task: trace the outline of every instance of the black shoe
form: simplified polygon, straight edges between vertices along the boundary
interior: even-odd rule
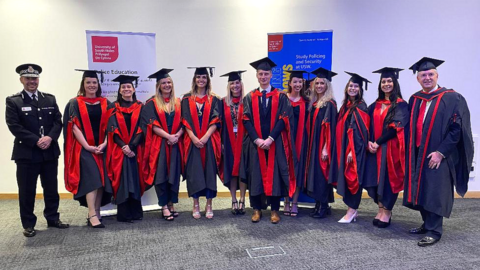
[[[233,215],[237,215],[238,213],[238,202],[236,201],[233,202],[232,200],[232,207],[231,212]]]
[[[320,208],[318,212],[317,212],[313,215],[310,217],[315,218],[324,218],[328,215],[331,215],[331,208],[330,206],[326,208]]]
[[[166,209],[162,209],[162,218],[167,221],[172,221],[174,220],[174,216],[173,213],[170,212],[170,215],[165,215],[163,211],[163,210],[167,210],[168,208]]]
[[[47,221],[47,227],[56,227],[54,228],[64,229],[69,228],[69,224],[64,223],[60,220],[55,220],[57,221]]]
[[[129,223],[133,223],[133,220],[132,219],[128,219],[120,218],[117,217],[117,221],[120,222]]]
[[[34,237],[36,234],[36,232],[34,228],[32,227],[28,227],[30,228],[25,228],[23,232],[23,235],[26,237]]]
[[[438,242],[441,239],[436,239],[432,237],[428,236],[423,237],[418,243],[418,246],[423,247],[430,246]]]
[[[321,203],[320,202],[316,202],[315,207],[309,214],[310,217],[312,217],[317,214],[318,214],[318,212],[321,206]]]
[[[374,218],[372,222],[373,226],[378,226],[379,220],[380,219]]]
[[[91,224],[90,220],[92,217],[96,217],[96,215],[94,215],[92,216],[87,218],[87,224],[89,227],[96,228],[105,228],[105,225],[102,223],[96,225],[92,225],[92,222]]]
[[[245,213],[245,201],[239,201],[239,204],[237,214],[240,215],[244,215]]]
[[[388,222],[384,222],[380,220],[379,219],[377,225],[378,227],[379,228],[388,228],[386,227],[390,226],[391,222],[391,215]]]
[[[426,234],[427,232],[427,230],[422,226],[421,226],[417,228],[413,228],[409,230],[409,233],[412,234]]]

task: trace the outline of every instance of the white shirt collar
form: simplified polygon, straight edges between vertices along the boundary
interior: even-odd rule
[[[261,91],[266,90],[268,94],[271,90],[272,88],[272,86],[270,85],[265,89],[261,89],[263,88],[259,87],[260,92],[263,92]]]
[[[32,95],[35,94],[38,100],[38,88],[37,91],[36,89],[34,93],[33,91],[33,93],[26,90],[24,90],[29,96],[32,100]]]
[[[428,93],[431,93],[438,90],[440,88],[438,84],[437,84],[435,88],[432,88],[434,89],[429,92]],[[421,90],[425,93],[427,93],[424,89]]]

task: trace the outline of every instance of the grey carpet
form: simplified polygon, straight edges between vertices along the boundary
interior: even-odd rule
[[[364,199],[360,207],[360,216],[355,224],[338,224],[337,220],[345,213],[346,208],[340,200],[333,204],[333,214],[326,219],[318,220],[308,217],[309,209],[301,209],[299,218],[283,217],[280,224],[274,225],[269,222],[269,211],[264,211],[264,216],[260,223],[254,224],[250,222],[251,208],[245,216],[232,216],[229,210],[231,200],[224,198],[214,199],[215,218],[208,221],[203,215],[201,220],[194,220],[191,216],[191,199],[181,199],[176,209],[181,211],[180,216],[172,222],[161,220],[159,211],[146,212],[143,220],[132,224],[118,223],[114,217],[104,217],[104,223],[108,228],[96,230],[85,226],[86,209],[81,207],[74,200],[62,200],[60,206],[61,220],[71,224],[71,228],[64,230],[46,227],[46,222],[42,215],[43,201],[36,200],[36,213],[38,217],[36,237],[28,238],[23,237],[18,214],[18,203],[14,200],[0,201],[1,224],[0,229],[0,269],[296,269],[480,269],[480,222],[479,199],[456,199],[452,217],[444,221],[444,234],[440,242],[431,247],[421,248],[415,244],[421,237],[410,235],[406,231],[421,224],[420,213],[402,207],[398,202],[393,212],[392,225],[386,229],[377,229],[370,224],[378,208],[370,200]],[[256,258],[249,258],[246,248],[260,256],[285,251],[284,255]],[[250,249],[273,246],[272,249]],[[205,206],[205,201],[201,199],[201,207]]]

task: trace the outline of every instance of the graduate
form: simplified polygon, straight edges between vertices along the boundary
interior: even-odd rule
[[[156,91],[154,96],[147,101],[142,112],[142,128],[146,136],[145,141],[144,164],[144,176],[147,184],[154,184],[158,200],[159,207],[162,207],[162,217],[168,221],[173,221],[179,214],[175,211],[174,204],[178,202],[178,198],[180,179],[183,169],[183,126],[181,122],[181,101],[175,95],[174,83],[169,74],[174,69],[167,69],[163,68],[148,77],[156,79]]]
[[[108,121],[111,111],[106,108],[110,103],[107,99],[101,96],[102,93],[97,74],[101,71],[89,70],[76,70],[83,72],[81,84],[76,98],[71,99],[68,106],[69,110],[68,117],[68,121],[64,123],[66,125],[65,162],[65,186],[68,191],[74,194],[74,199],[79,201],[80,205],[88,207],[88,211],[87,224],[94,228],[102,228],[106,227],[101,223],[100,207],[111,202],[112,187],[107,174],[107,170],[105,166],[105,159],[103,154],[106,149],[107,144],[106,131]]]
[[[399,72],[403,69],[386,67],[373,72],[374,73],[380,73],[380,81],[378,87],[378,97],[376,101],[369,106],[368,111],[370,118],[370,132],[369,136],[365,182],[363,186],[367,190],[369,195],[379,207],[378,212],[373,221],[373,225],[379,228],[385,228],[390,225],[392,214],[392,210],[398,197],[398,193],[403,190],[405,171],[405,166],[406,150],[405,152],[406,133],[405,129],[408,124],[409,117],[408,104],[403,100],[398,80]]]
[[[239,181],[239,169],[242,150],[242,145],[245,131],[242,120],[243,116],[243,99],[244,87],[241,78],[241,74],[246,71],[232,71],[220,77],[228,77],[227,90],[227,95],[224,99],[220,107],[222,120],[222,127],[221,131],[222,141],[222,171],[223,169],[222,178],[223,183],[230,191],[232,199],[232,209],[231,211],[233,215],[245,215],[245,201],[246,185],[243,181]],[[237,202],[236,193],[238,186],[240,189],[240,200]]]
[[[371,82],[355,73],[345,72],[351,76],[344,90],[345,95],[342,106],[339,112],[336,129],[336,145],[338,166],[337,189],[337,193],[343,197],[343,201],[348,207],[347,213],[337,222],[342,223],[350,223],[355,220],[358,214],[357,210],[361,201],[362,192],[366,159],[366,153],[368,146],[369,126],[370,118],[367,113],[367,107],[363,99],[363,84],[366,85]]]
[[[294,141],[297,162],[295,167],[296,185],[291,204],[290,203],[289,197],[285,197],[284,204],[284,215],[295,217],[298,215],[298,198],[302,190],[305,183],[305,175],[308,139],[306,122],[308,117],[308,110],[309,98],[306,92],[306,85],[303,75],[308,72],[300,70],[292,70],[287,71],[290,75],[288,86],[288,93],[287,95],[291,104],[293,113],[293,119],[290,120],[292,124],[293,128],[291,131]]]
[[[130,222],[143,219],[143,211],[141,202],[141,198],[147,186],[141,173],[141,169],[143,156],[143,140],[144,136],[140,127],[140,118],[143,105],[140,101],[137,101],[135,91],[134,82],[137,83],[138,76],[134,76],[120,75],[111,81],[119,83],[119,87],[116,101],[107,107],[113,110],[107,126],[108,140],[107,155],[106,160],[109,179],[111,180],[113,189],[114,202],[117,206],[117,221],[122,222]]]
[[[331,82],[336,73],[323,68],[319,68],[311,72],[316,76],[313,82],[313,89],[311,93],[308,119],[306,124],[308,137],[308,144],[306,168],[305,193],[316,201],[315,207],[310,216],[314,218],[324,218],[331,214],[331,210],[329,203],[334,203],[333,187],[332,183],[336,182],[337,164],[335,147],[337,115],[337,107],[335,99],[334,101],[333,88]]]
[[[466,100],[461,94],[451,89],[439,86],[437,82],[439,76],[436,68],[445,61],[424,57],[409,68],[417,75],[417,79],[422,89],[411,96],[409,100],[410,115],[407,164],[403,202],[405,206],[420,212],[423,222],[421,226],[410,230],[410,234],[420,234],[425,235],[417,244],[423,247],[433,245],[439,241],[443,232],[443,217],[449,217],[452,210],[454,198],[454,186],[457,193],[463,197],[468,189],[469,174],[473,158],[473,142],[471,129],[470,114]]]
[[[187,188],[189,196],[193,198],[194,204],[192,214],[193,218],[200,219],[199,196],[205,196],[207,200],[205,208],[205,216],[209,219],[213,218],[212,202],[217,193],[217,184],[216,175],[220,173],[221,147],[221,141],[219,129],[221,125],[221,121],[219,107],[221,103],[220,99],[212,92],[212,88],[210,76],[213,75],[213,67],[197,67],[193,76],[191,91],[183,96],[181,104],[181,111],[183,122],[188,136],[184,136],[185,156],[185,178],[187,182]]]
[[[244,107],[243,122],[247,132],[243,142],[242,164],[240,166],[240,177],[248,184],[251,205],[254,210],[252,217],[252,222],[259,222],[262,216],[261,210],[266,208],[267,203],[271,205],[271,223],[276,224],[280,222],[279,210],[281,197],[292,196],[295,190],[294,160],[295,150],[293,146],[293,138],[290,132],[293,128],[290,121],[294,117],[287,95],[281,92],[270,85],[270,81],[272,77],[272,68],[277,65],[267,57],[249,64],[257,70],[256,76],[260,85],[244,97],[243,103]]]

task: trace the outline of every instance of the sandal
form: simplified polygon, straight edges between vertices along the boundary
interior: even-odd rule
[[[92,216],[87,217],[87,224],[89,227],[96,228],[105,228],[105,225],[100,222],[100,223],[96,225],[92,225],[92,223],[90,221],[91,218],[96,217],[97,217],[96,215],[92,215]]]
[[[199,205],[194,205],[194,208],[192,212],[192,215],[194,219],[200,219],[201,217],[201,215],[199,211]]]
[[[245,201],[239,201],[239,206],[237,212],[237,214],[242,215],[246,214],[245,213]]]
[[[173,217],[178,217],[179,215],[180,214],[176,211],[175,210],[173,204],[172,202],[172,204],[168,204],[168,208]]]
[[[290,216],[290,202],[284,202],[284,209],[283,211],[285,216]]]
[[[233,215],[237,215],[239,212],[238,206],[238,202],[236,201],[232,201],[232,208],[231,212]]]
[[[166,220],[167,221],[173,221],[174,219],[173,213],[171,212],[170,211],[167,206],[167,208],[163,207],[165,208],[162,208],[162,218]],[[164,211],[167,210],[170,212],[170,215],[166,215],[165,216]]]
[[[212,208],[212,206],[207,204],[205,210],[206,214],[205,212],[205,217],[208,219],[212,219],[214,215]],[[210,206],[210,211],[208,211],[208,210]]]
[[[292,217],[296,217],[298,214],[298,203],[292,203],[292,207],[290,212],[290,216]]]

